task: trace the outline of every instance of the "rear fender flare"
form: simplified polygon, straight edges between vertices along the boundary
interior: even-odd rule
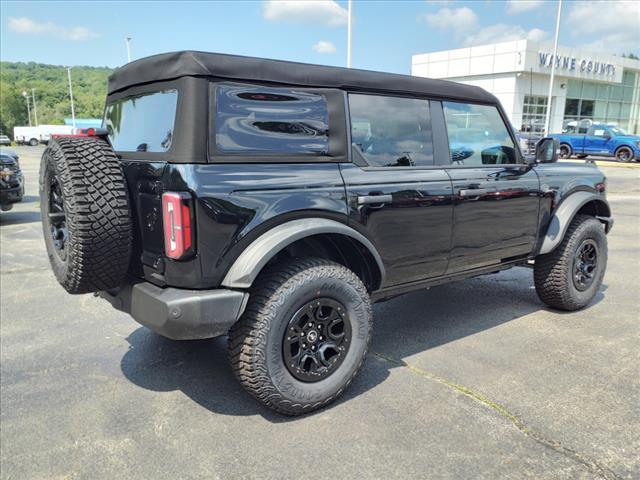
[[[300,239],[314,235],[323,234],[340,234],[348,236],[358,241],[367,248],[375,260],[380,272],[380,285],[384,283],[385,271],[381,257],[372,243],[365,237],[351,227],[333,220],[322,218],[308,218],[290,221],[277,226],[264,233],[250,244],[235,261],[226,274],[221,285],[228,288],[245,289],[250,287],[262,269],[276,254],[289,245]]]
[[[604,199],[595,193],[582,191],[569,195],[558,207],[554,213],[549,223],[539,254],[545,254],[551,252],[561,243],[568,228],[571,222],[579,210],[588,203],[594,201],[602,205],[602,208],[606,215],[596,217],[605,225],[605,230],[607,234],[611,227],[612,222],[609,205]]]

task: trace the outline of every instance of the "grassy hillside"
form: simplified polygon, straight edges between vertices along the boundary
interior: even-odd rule
[[[34,63],[12,62],[0,62],[0,129],[4,134],[13,135],[13,127],[17,125],[28,125],[26,101],[22,95],[23,90],[31,93],[31,88],[35,88],[38,120],[39,124],[62,124],[65,117],[71,117],[67,72],[66,67]],[[76,118],[101,117],[106,93],[107,79],[113,69],[103,67],[72,67],[72,78]]]

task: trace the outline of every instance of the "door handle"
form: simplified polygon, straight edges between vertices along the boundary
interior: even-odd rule
[[[465,197],[475,197],[489,193],[489,189],[461,189],[459,193],[460,196]]]
[[[364,205],[379,204],[392,203],[393,199],[391,194],[383,194],[379,195],[365,195],[357,197],[357,201],[359,205]]]

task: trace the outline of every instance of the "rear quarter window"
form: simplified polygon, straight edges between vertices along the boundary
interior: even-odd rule
[[[114,150],[128,152],[166,152],[171,148],[176,112],[178,94],[176,90],[167,90],[152,93],[129,97],[111,103],[106,106],[103,126],[107,131]]]
[[[225,154],[271,154],[292,155],[298,154],[327,155],[329,150],[329,118],[327,100],[323,94],[290,88],[278,88],[252,85],[220,84],[215,86],[215,144],[218,151]]]

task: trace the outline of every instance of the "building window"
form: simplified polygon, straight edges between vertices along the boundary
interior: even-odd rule
[[[567,92],[570,98],[566,99],[563,127],[564,132],[586,133],[588,126],[594,123],[605,123],[627,129],[630,125],[633,96],[633,90],[636,80],[636,73],[625,70],[621,84],[607,84],[569,79]]]
[[[525,132],[542,133],[544,129],[545,120],[547,108],[547,97],[526,95],[524,98],[522,124],[520,131]]]

